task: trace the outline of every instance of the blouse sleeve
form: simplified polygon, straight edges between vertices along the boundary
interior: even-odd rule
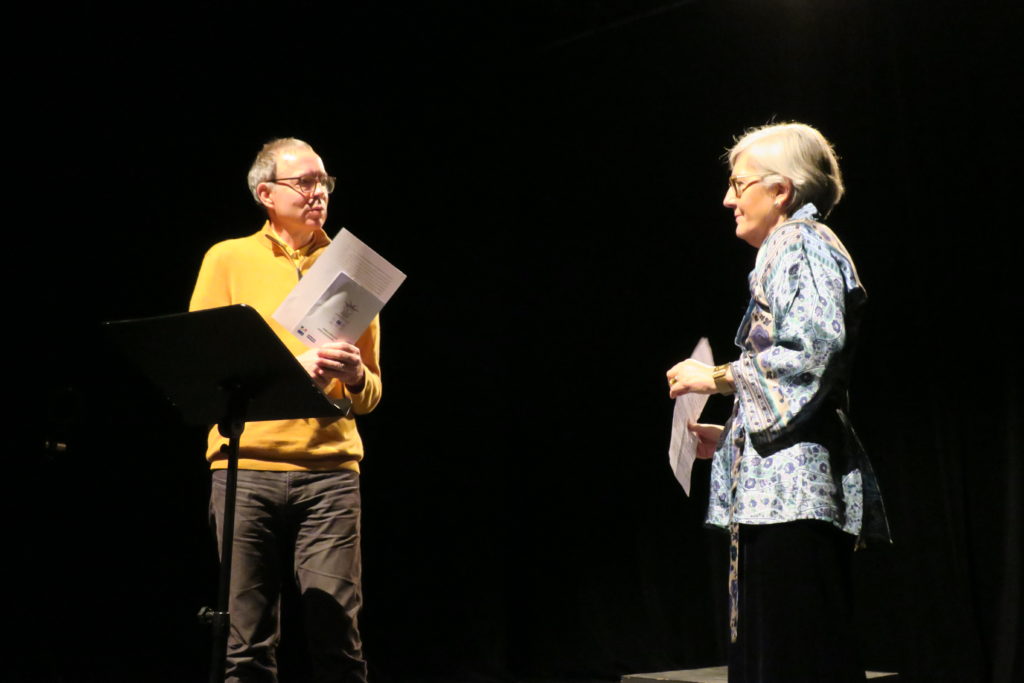
[[[737,398],[742,404],[746,430],[756,445],[768,444],[789,432],[811,413],[828,393],[831,374],[826,371],[837,358],[846,340],[845,306],[846,286],[842,270],[826,249],[819,252],[808,246],[807,239],[796,239],[765,262],[760,279],[764,295],[754,315],[745,350],[732,366]]]

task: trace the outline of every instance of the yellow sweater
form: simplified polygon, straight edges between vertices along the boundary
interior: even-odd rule
[[[205,255],[189,307],[192,311],[242,303],[251,306],[264,318],[290,351],[298,356],[309,349],[270,316],[298,282],[300,272],[306,273],[330,241],[321,229],[309,244],[293,253],[271,230],[267,222],[257,234],[216,243]],[[327,471],[346,469],[358,471],[363,454],[363,446],[353,417],[345,418],[319,418],[247,422],[240,441],[239,465],[240,469],[284,471],[306,470]],[[369,328],[357,341],[365,371],[365,386],[359,393],[351,393],[339,381],[332,381],[327,391],[333,398],[348,395],[352,402],[354,414],[364,414],[373,410],[381,398],[381,381],[379,363],[379,319],[375,317]],[[214,426],[210,433],[207,457],[213,469],[224,469],[227,463],[219,448],[227,442]]]

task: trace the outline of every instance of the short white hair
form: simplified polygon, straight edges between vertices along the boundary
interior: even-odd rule
[[[739,156],[747,152],[751,164],[759,170],[770,174],[762,182],[771,185],[780,184],[789,179],[793,189],[793,196],[787,208],[787,214],[811,201],[826,218],[840,200],[845,190],[837,156],[832,146],[818,130],[801,122],[780,124],[771,124],[749,130],[737,140],[728,153],[730,168],[734,167]]]
[[[276,176],[276,166],[278,155],[282,150],[298,148],[313,150],[311,145],[297,138],[278,138],[265,143],[257,155],[248,173],[248,186],[255,201],[262,206],[258,192],[258,186],[262,183],[271,182]]]

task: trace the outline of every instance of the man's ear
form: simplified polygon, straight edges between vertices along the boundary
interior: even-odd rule
[[[257,187],[257,195],[261,203],[266,208],[271,210],[274,206],[274,202],[270,190],[270,184],[265,182],[259,184]]]

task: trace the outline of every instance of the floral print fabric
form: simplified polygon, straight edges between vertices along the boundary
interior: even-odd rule
[[[834,396],[846,390],[848,336],[854,333],[865,294],[854,265],[843,244],[828,227],[814,221],[817,211],[810,203],[770,234],[758,251],[754,270],[749,277],[751,300],[735,339],[742,352],[731,368],[737,391],[732,415],[713,459],[708,524],[727,528],[732,524],[768,524],[804,519],[829,521],[850,534],[860,533],[863,514],[863,473],[855,467],[845,472],[833,472],[833,461],[825,444],[802,440],[800,428],[819,409],[835,410]]]

